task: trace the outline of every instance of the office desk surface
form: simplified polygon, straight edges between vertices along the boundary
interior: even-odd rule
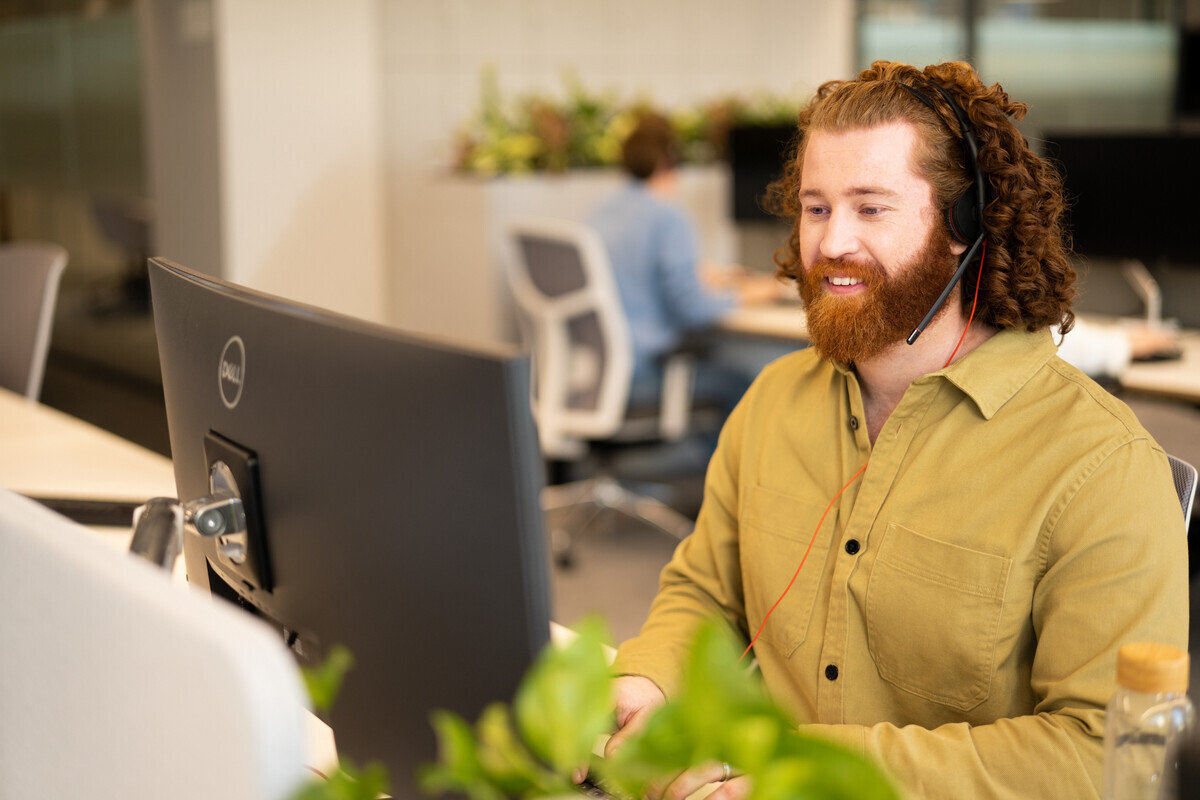
[[[1179,336],[1183,357],[1177,360],[1133,363],[1121,376],[1119,381],[1123,387],[1132,392],[1176,399],[1200,404],[1200,330],[1183,330]]]
[[[175,497],[176,492],[173,468],[169,459],[83,421],[5,390],[0,390],[0,485],[21,493],[50,496],[141,501],[157,496]]]
[[[1177,360],[1132,363],[1120,377],[1121,386],[1132,392],[1200,404],[1200,330],[1184,329],[1179,336],[1184,357]],[[788,303],[764,306],[735,308],[722,317],[717,326],[722,332],[737,335],[807,343],[804,312],[799,304]],[[1118,318],[1087,315],[1080,315],[1080,318],[1098,326],[1123,324]]]
[[[717,328],[726,333],[803,343],[807,343],[804,309],[798,302],[789,302],[766,305],[734,308],[724,314],[717,324]]]

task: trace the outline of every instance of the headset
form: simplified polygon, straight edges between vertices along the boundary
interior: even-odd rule
[[[987,235],[983,225],[983,212],[986,201],[986,182],[978,161],[978,145],[973,135],[965,112],[948,91],[938,84],[930,83],[932,87],[942,96],[959,122],[966,165],[972,177],[972,184],[946,210],[946,220],[951,234],[956,241],[969,246],[953,275],[929,311],[906,340],[907,344],[912,345],[931,321],[962,277],[968,265],[974,258]],[[904,83],[898,84],[935,113],[939,119],[943,119],[932,99],[912,86]]]

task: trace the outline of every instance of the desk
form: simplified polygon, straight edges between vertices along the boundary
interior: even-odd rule
[[[805,313],[799,301],[765,305],[734,308],[722,315],[716,326],[719,331],[735,335],[778,340],[806,345],[808,341],[805,320]]]
[[[1200,330],[1184,329],[1179,336],[1184,358],[1172,361],[1142,362],[1131,364],[1120,377],[1122,387],[1131,392],[1200,404]],[[721,332],[735,335],[803,343],[807,343],[804,314],[801,305],[789,303],[765,306],[737,308],[724,315],[716,326]],[[1099,326],[1120,324],[1120,320],[1110,317],[1080,315],[1080,319]]]
[[[1174,361],[1140,362],[1131,365],[1119,376],[1122,387],[1128,391],[1200,404],[1200,330],[1184,329],[1180,334],[1180,344],[1183,351],[1183,358]]]
[[[21,493],[51,496],[141,501],[157,496],[175,497],[176,491],[172,463],[169,459],[83,421],[27,399],[10,391],[0,389],[0,485]]]

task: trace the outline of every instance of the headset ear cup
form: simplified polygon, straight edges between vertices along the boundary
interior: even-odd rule
[[[947,221],[952,237],[960,243],[969,245],[975,241],[981,230],[981,224],[978,219],[973,186],[958,197],[946,212]]]

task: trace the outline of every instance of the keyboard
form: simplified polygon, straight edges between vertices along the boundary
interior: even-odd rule
[[[593,800],[614,800],[613,796],[602,788],[590,777],[582,783],[577,785],[576,791],[580,794]]]
[[[1168,348],[1162,350],[1156,351],[1147,355],[1135,357],[1133,360],[1137,362],[1148,362],[1178,360],[1183,357],[1183,350],[1180,348]]]

